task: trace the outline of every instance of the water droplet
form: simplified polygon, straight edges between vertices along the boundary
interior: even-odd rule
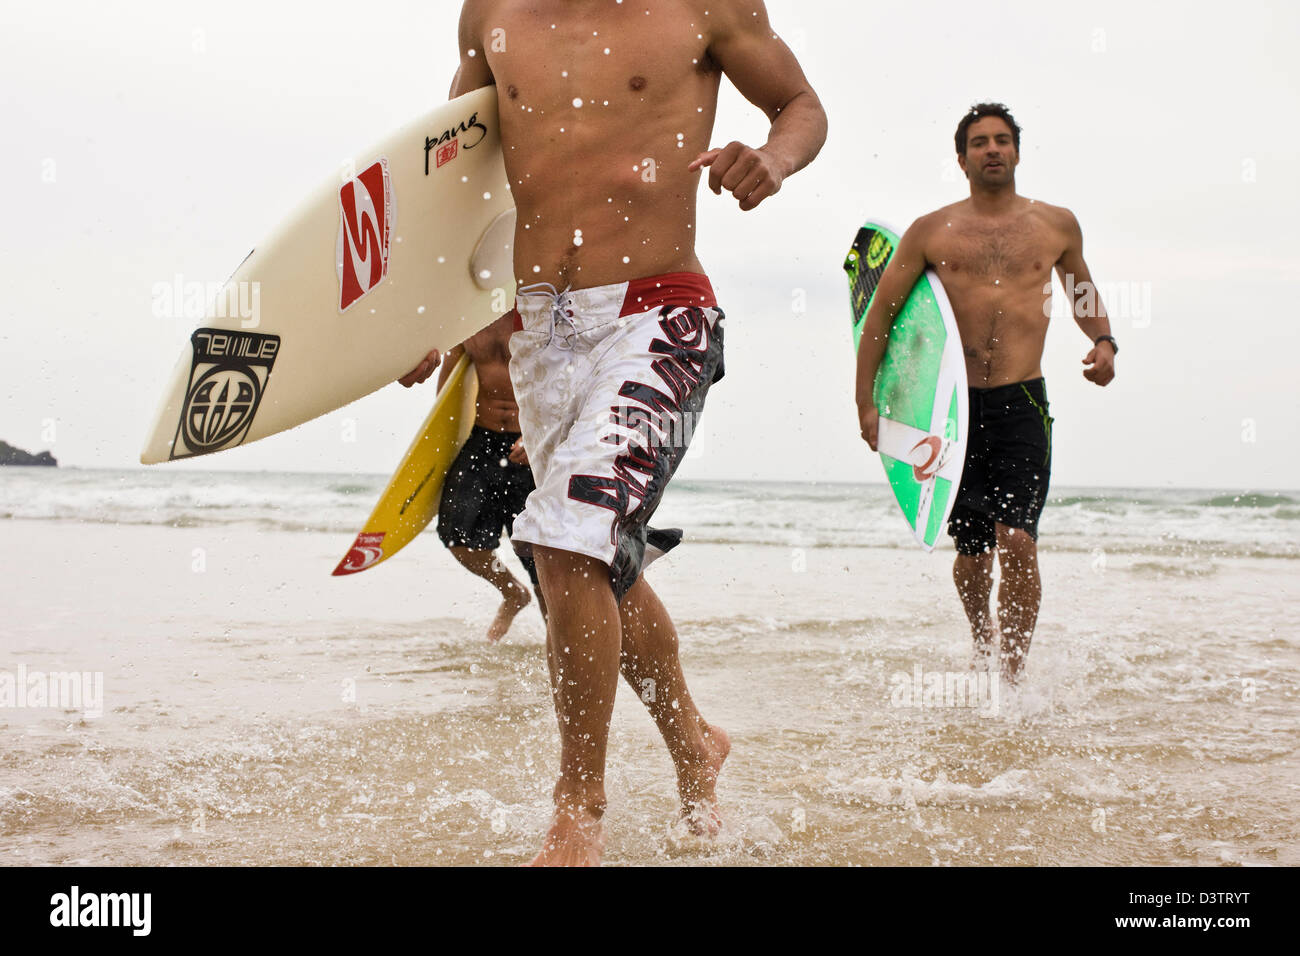
[[[573,108],[581,108],[583,105],[583,101],[581,98],[575,97],[572,102]]]

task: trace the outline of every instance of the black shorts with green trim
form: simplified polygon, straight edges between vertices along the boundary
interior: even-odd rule
[[[960,554],[980,555],[996,547],[996,524],[1025,531],[1036,541],[1038,522],[1046,502],[1050,479],[1052,421],[1043,378],[998,387],[969,389],[969,433],[962,480],[949,521],[949,531]]]

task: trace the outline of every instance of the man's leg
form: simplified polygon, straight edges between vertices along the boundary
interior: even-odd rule
[[[1015,683],[1021,675],[1035,626],[1041,600],[1041,583],[1037,559],[1036,542],[1028,532],[1000,524],[996,526],[1001,575],[998,598],[998,616],[1002,637],[1002,671],[1008,681]]]
[[[722,372],[722,312],[709,302],[713,295],[702,278],[675,291],[691,306],[656,305],[639,315],[623,314],[626,302],[668,296],[657,282],[574,292],[565,310],[572,332],[562,350],[554,333],[560,298],[531,293],[518,297],[525,332],[550,320],[551,336],[524,336],[512,350],[511,371],[538,488],[514,524],[515,538],[532,547],[548,614],[548,653],[562,745],[560,776],[555,792],[557,814],[535,863],[598,862],[607,739],[620,668],[623,636],[618,597],[634,587],[643,563],[644,529],[685,451],[685,442],[649,442],[637,423],[648,413],[652,421],[685,422],[700,414],[709,386]],[[683,765],[690,795],[709,793],[706,787]],[[680,754],[693,749],[678,739],[682,729],[670,727]]]
[[[990,605],[993,576],[994,552],[991,548],[982,554],[970,555],[959,553],[954,563],[953,578],[971,628],[975,654],[974,662],[981,666],[996,658],[998,634],[993,618]]]
[[[623,676],[648,709],[664,739],[675,766],[683,816],[696,834],[715,835],[721,823],[716,810],[715,783],[730,749],[730,740],[724,730],[707,722],[697,708],[689,692],[680,664],[677,633],[665,607],[643,576],[639,577],[618,606],[622,628],[621,667]]]
[[[488,631],[487,638],[489,643],[496,643],[506,634],[516,615],[530,602],[531,598],[527,588],[518,582],[496,555],[495,550],[475,549],[453,545],[449,550],[459,563],[471,572],[492,584],[502,595],[502,603]]]
[[[560,776],[554,789],[555,818],[533,865],[598,865],[603,845],[602,817],[605,807],[604,774],[609,727],[618,683],[621,638],[619,608],[610,585],[608,566],[587,556],[535,545],[533,553],[548,612],[547,657],[561,740]]]

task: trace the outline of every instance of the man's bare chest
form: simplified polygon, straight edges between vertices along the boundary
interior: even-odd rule
[[[1049,277],[1051,270],[1064,251],[1064,238],[1041,222],[1029,217],[993,222],[955,219],[949,224],[941,225],[927,244],[927,256],[946,283],[979,282],[984,281],[996,283],[1032,280]]]
[[[596,9],[575,7],[547,13],[547,5],[502,3],[497,27],[486,27],[483,46],[498,87],[502,108],[525,113],[570,114],[575,122],[598,117],[607,111],[634,109],[671,100],[708,80],[716,68],[708,54],[704,30],[676,5],[628,5],[627,13],[593,15]]]

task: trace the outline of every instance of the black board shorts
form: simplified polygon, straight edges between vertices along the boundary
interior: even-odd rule
[[[489,551],[499,547],[502,534],[511,535],[515,518],[523,509],[526,498],[535,488],[530,467],[509,461],[508,456],[520,433],[497,432],[476,425],[448,472],[440,500],[437,529],[439,537],[446,546]],[[533,573],[528,561],[525,566]]]
[[[1046,502],[1050,478],[1052,424],[1044,379],[1038,379],[987,389],[969,388],[969,435],[961,485],[947,527],[960,555],[980,555],[996,547],[996,524],[1025,531],[1036,541],[1038,522]]]

